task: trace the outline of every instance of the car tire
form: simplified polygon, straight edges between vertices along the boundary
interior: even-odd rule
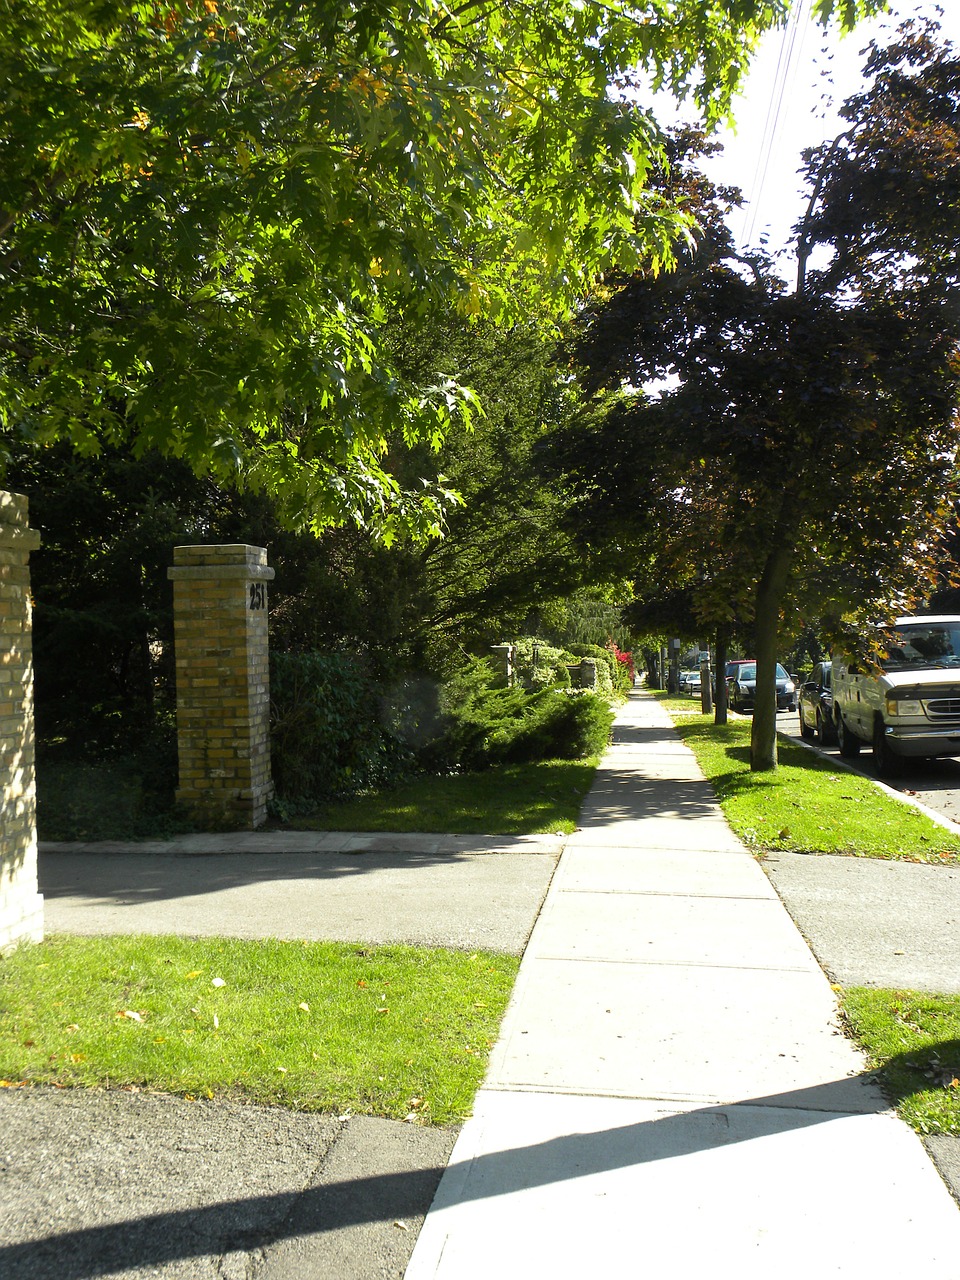
[[[816,736],[815,730],[805,722],[801,709],[800,714],[800,730],[801,738],[806,741],[813,741]],[[819,712],[818,714],[818,724],[819,722]]]
[[[874,759],[874,764],[877,774],[881,778],[897,777],[902,770],[903,764],[902,758],[891,749],[884,733],[884,724],[882,718],[878,716],[875,721],[872,746]]]
[[[819,708],[818,707],[816,719],[816,735],[818,742],[821,746],[829,745],[834,743],[836,739],[836,731],[832,723],[825,720]]]
[[[840,755],[845,758],[855,758],[860,754],[861,746],[860,740],[850,731],[841,714],[837,723],[837,732]]]

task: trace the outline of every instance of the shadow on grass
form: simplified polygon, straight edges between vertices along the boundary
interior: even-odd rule
[[[960,1078],[960,1039],[950,1039],[925,1043],[884,1060],[875,1073],[885,1095],[892,1104],[897,1106],[922,1093],[937,1089],[957,1089],[953,1082]]]

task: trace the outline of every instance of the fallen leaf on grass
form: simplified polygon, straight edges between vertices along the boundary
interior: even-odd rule
[[[304,1001],[299,1003],[298,1008],[305,1012],[309,1012],[310,1008],[308,1003]]]
[[[217,977],[211,980],[211,985],[218,988],[226,985],[226,981],[219,977]]]
[[[144,1016],[139,1012],[132,1010],[123,1010],[118,1012],[116,1016],[120,1017],[140,1023],[144,1023]]]

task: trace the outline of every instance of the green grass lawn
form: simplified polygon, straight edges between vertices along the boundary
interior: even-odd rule
[[[472,834],[569,834],[576,829],[581,804],[593,780],[599,757],[582,760],[551,760],[500,766],[480,772],[417,779],[395,790],[361,796],[321,806],[310,814],[293,817],[284,825],[294,829],[461,833]]]
[[[750,721],[738,718],[716,727],[712,715],[702,716],[696,699],[660,698],[672,715],[679,735],[694,752],[736,834],[755,851],[786,850],[939,863],[960,861],[960,839],[908,804],[898,802],[881,791],[871,780],[856,775],[782,737],[778,745],[780,766],[775,773],[751,773],[749,766]]]
[[[840,1001],[851,1032],[867,1053],[871,1066],[876,1068],[886,1095],[896,1106],[899,1114],[919,1133],[943,1133],[960,1135],[960,994],[934,994],[856,987],[843,990]]]
[[[439,1124],[459,1121],[469,1114],[516,975],[518,958],[485,952],[473,954],[415,947],[152,937],[85,938],[54,936],[40,944],[22,946],[0,960],[0,1076],[5,1087],[25,1083],[144,1088],[192,1098],[226,1096],[299,1109],[365,1114]]]
[[[417,778],[395,790],[357,796],[347,800],[322,804],[307,812],[298,811],[270,825],[292,829],[503,834],[571,833],[576,827],[582,801],[592,783],[599,756],[580,760],[550,760],[494,767],[482,772]],[[144,792],[136,763],[113,763],[45,765],[39,770],[38,826],[40,839],[71,841],[166,839],[193,826],[172,807],[172,794],[166,809]]]

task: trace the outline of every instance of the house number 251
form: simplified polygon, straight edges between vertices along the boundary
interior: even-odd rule
[[[266,594],[264,582],[258,582],[249,583],[249,607],[252,611],[266,608]]]

